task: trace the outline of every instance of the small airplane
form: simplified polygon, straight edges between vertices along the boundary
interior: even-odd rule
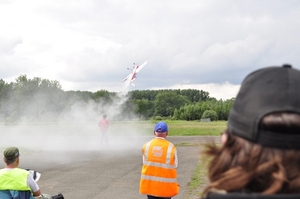
[[[132,69],[128,68],[127,69],[127,70],[131,70],[133,72],[131,73],[121,82],[125,82],[128,86],[130,83],[133,87],[134,86],[136,85],[132,82],[137,78],[137,74],[147,63],[147,61],[144,62],[144,63],[140,65],[140,66],[135,63],[132,64],[134,65]]]

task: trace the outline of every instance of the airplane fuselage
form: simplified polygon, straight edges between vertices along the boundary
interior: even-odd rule
[[[141,66],[137,65],[134,63],[133,69],[126,68],[133,71],[132,72],[132,73],[127,76],[122,82],[127,82],[128,86],[130,84],[134,86],[136,86],[133,83],[133,82],[137,77],[137,73],[147,64],[147,60],[146,62],[144,62]]]

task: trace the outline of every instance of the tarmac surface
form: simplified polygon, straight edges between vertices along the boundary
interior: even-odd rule
[[[67,145],[64,140],[56,141],[49,140],[48,144],[59,146],[56,150],[48,150],[42,149],[38,151],[28,151],[21,153],[20,168],[28,168],[36,170],[42,174],[38,183],[43,193],[54,195],[62,193],[66,199],[115,199],[119,198],[128,199],[144,199],[148,197],[139,193],[139,183],[142,164],[142,160],[141,149],[144,143],[152,139],[153,137],[148,136],[134,137],[126,136],[109,137],[109,145],[98,144],[98,147],[91,147],[98,143],[99,139],[94,139],[92,143],[81,142],[77,140]],[[179,163],[177,172],[178,174],[178,182],[181,186],[180,193],[173,199],[187,199],[188,184],[191,180],[194,171],[199,160],[201,149],[201,144],[208,142],[219,142],[221,137],[191,136],[170,136],[166,138],[177,146]]]

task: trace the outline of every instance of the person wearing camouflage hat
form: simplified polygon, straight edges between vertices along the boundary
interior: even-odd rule
[[[52,197],[47,194],[41,194],[41,190],[35,181],[31,173],[27,170],[18,168],[20,160],[20,153],[18,147],[8,147],[3,153],[4,156],[3,159],[6,165],[4,169],[0,169],[0,199],[9,199],[13,198],[28,199],[40,198],[51,199]]]

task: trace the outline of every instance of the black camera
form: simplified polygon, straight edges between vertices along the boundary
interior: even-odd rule
[[[57,195],[52,196],[52,199],[64,199],[63,195],[60,193]]]

